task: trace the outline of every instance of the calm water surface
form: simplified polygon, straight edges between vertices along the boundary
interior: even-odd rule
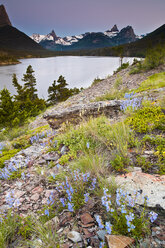
[[[4,66],[0,67],[0,91],[5,87],[13,94],[15,93],[15,89],[12,85],[12,76],[14,72],[16,74],[20,84],[24,84],[21,79],[26,71],[27,65],[32,65],[33,69],[34,69],[37,82],[38,96],[47,99],[47,91],[48,87],[52,84],[54,80],[57,80],[60,75],[64,76],[68,84],[68,88],[79,87],[77,88],[83,87],[85,88],[91,85],[95,77],[104,78],[109,75],[112,75],[114,70],[116,70],[119,66],[120,62],[118,57],[85,57],[65,56],[63,57],[39,58],[28,59],[24,59],[20,60],[22,64],[8,66]],[[133,58],[125,58],[123,62],[128,62],[132,63]]]

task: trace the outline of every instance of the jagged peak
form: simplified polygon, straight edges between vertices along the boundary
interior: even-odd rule
[[[4,5],[2,5],[4,4],[0,5],[0,27],[6,26],[7,25],[12,26],[12,25],[9,18]]]
[[[113,32],[119,32],[117,25],[115,24],[110,31]]]

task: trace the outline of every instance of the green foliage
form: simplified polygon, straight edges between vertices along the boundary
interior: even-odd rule
[[[84,173],[89,172],[93,177],[97,177],[97,178],[102,176],[103,177],[107,175],[107,166],[106,166],[108,163],[104,157],[100,155],[92,153],[89,153],[88,151],[78,158],[70,164],[70,168],[73,170],[78,170],[78,169]]]
[[[26,83],[23,86],[19,84],[17,78],[15,74],[13,74],[13,85],[16,89],[17,93],[14,97],[14,101],[10,95],[9,91],[5,89],[0,92],[0,128],[5,127],[10,127],[21,126],[27,119],[27,118],[38,115],[41,111],[45,109],[46,105],[45,106],[45,102],[43,99],[39,99],[36,93],[37,89],[35,88],[36,82],[36,80],[33,74],[33,70],[31,66],[29,65],[27,69],[26,74],[25,73],[22,80]]]
[[[110,152],[110,154],[115,153],[127,158],[127,151],[129,144],[132,145],[136,144],[134,134],[127,125],[121,122],[111,125],[110,126],[109,120],[105,117],[100,117],[95,119],[92,119],[87,122],[82,123],[79,127],[76,128],[72,126],[64,133],[56,137],[57,144],[56,148],[51,148],[57,150],[64,145],[69,148],[69,152],[61,157],[59,161],[62,164],[66,164],[70,160],[74,159],[78,156],[85,153],[87,155],[89,151],[89,158],[93,152],[100,154],[106,150]],[[88,143],[89,147],[86,147]],[[93,166],[92,163],[91,161],[91,166]]]
[[[140,92],[146,91],[148,90],[155,89],[163,87],[165,87],[165,72],[160,72],[162,73],[158,73],[151,75],[153,76],[148,77],[148,79],[142,82],[140,86],[139,85],[138,89],[137,89],[133,91],[137,93]]]
[[[4,167],[4,163],[7,159],[8,160],[14,156],[16,155],[14,154],[16,154],[21,150],[19,149],[12,149],[14,150],[2,151],[2,153],[0,153],[0,168],[3,168]]]
[[[109,194],[110,193],[104,190],[108,189],[104,189],[103,201],[107,202],[106,206],[106,210],[104,209],[105,213],[104,214],[105,221],[109,222],[113,225],[111,226],[112,230],[112,234],[116,234],[120,235],[131,236],[135,238],[135,239],[143,237],[145,235],[150,233],[150,231],[149,226],[150,228],[149,218],[147,218],[145,210],[147,206],[147,199],[145,198],[143,203],[143,207],[141,209],[140,206],[136,212],[137,206],[135,207],[136,200],[139,196],[139,194],[140,193],[136,192],[130,195],[129,192],[125,192],[121,189],[117,189],[116,194],[116,199],[112,198]],[[107,211],[107,204],[108,206],[109,211]],[[105,199],[107,199],[108,197],[109,201]],[[104,207],[105,209],[105,205],[104,203]],[[131,221],[130,219],[129,217],[131,217]]]
[[[153,136],[149,135],[145,135],[141,141],[143,149],[144,149],[149,146],[149,147],[151,146],[155,151],[154,155],[156,156],[158,160],[156,164],[160,170],[156,172],[160,174],[165,174],[165,140],[163,136],[164,135],[159,135]]]
[[[19,218],[16,214],[12,215],[10,211],[9,211],[7,215],[3,220],[4,221],[0,222],[0,247],[3,248],[9,247],[9,243],[12,243],[16,238],[15,236],[19,227]]]
[[[153,48],[148,50],[146,54],[145,59],[143,62],[140,61],[136,63],[136,67],[135,65],[130,72],[130,74],[134,74],[149,70],[156,68],[161,65],[165,63],[165,47],[162,45],[157,45],[157,46]]]
[[[165,63],[165,47],[160,45],[159,44],[156,48],[148,50],[146,56],[144,63],[144,65],[143,65],[146,70],[148,70],[158,67],[160,65]]]
[[[26,92],[27,94],[28,92],[28,96],[31,101],[33,101],[38,98],[37,93],[36,95],[37,89],[35,88],[36,84],[36,80],[33,74],[34,73],[33,69],[31,65],[30,65],[27,67],[26,74],[23,75],[23,77],[22,81],[24,81],[25,82],[24,87],[24,88]]]
[[[137,166],[139,166],[145,171],[143,172],[147,172],[151,169],[152,165],[150,162],[151,161],[148,161],[145,157],[139,156],[137,156],[136,160]]]
[[[127,118],[126,122],[135,130],[140,133],[146,133],[155,129],[164,129],[165,127],[165,116],[161,110],[162,109],[158,106],[148,106],[137,110],[132,116]]]
[[[116,71],[114,71],[114,75],[115,74],[123,70],[124,69],[128,68],[129,66],[129,62],[125,63],[122,63],[122,64],[119,68],[118,67]]]
[[[103,95],[95,98],[95,101],[101,101],[112,100],[116,100],[114,99],[118,100],[124,98],[125,93],[129,91],[128,90],[127,88],[122,88],[124,89],[119,90],[115,88],[112,88],[111,91],[110,91]]]
[[[100,82],[104,80],[102,79],[101,79],[98,77],[96,77],[92,83],[91,86],[95,85]]]
[[[8,125],[9,126],[13,125],[11,124],[13,119],[14,119],[15,115],[14,110],[13,112],[14,104],[12,100],[12,96],[11,98],[10,93],[7,89],[2,89],[4,90],[0,91],[0,127],[3,127]]]
[[[137,61],[137,63],[131,66],[134,66],[132,68],[129,72],[130,75],[133,74],[141,73],[143,69],[143,62],[141,61]]]
[[[111,163],[112,167],[114,170],[120,172],[118,171],[123,171],[125,168],[129,166],[130,161],[128,157],[124,157],[118,154],[114,156],[116,157],[115,158],[111,160]]]
[[[75,94],[77,94],[81,91],[79,89],[75,87],[76,88],[69,89],[67,88],[68,84],[66,82],[65,78],[61,75],[57,81],[57,84],[55,79],[52,85],[53,86],[49,86],[48,91],[48,101],[47,99],[48,105],[53,105],[58,103],[59,102],[64,101],[71,96]]]

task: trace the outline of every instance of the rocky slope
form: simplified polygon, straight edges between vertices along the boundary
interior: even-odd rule
[[[58,209],[59,200],[64,196],[65,189],[60,190],[60,181],[65,182],[65,175],[68,178],[64,189],[70,181],[70,178],[73,172],[75,177],[80,177],[76,182],[77,188],[80,182],[88,182],[89,175],[76,173],[71,170],[69,161],[61,160],[62,156],[66,159],[70,151],[66,143],[59,146],[57,150],[49,149],[57,146],[56,138],[59,141],[67,131],[63,125],[67,121],[69,115],[71,123],[77,115],[84,120],[84,116],[91,116],[100,114],[107,110],[107,115],[110,115],[110,124],[117,123],[126,116],[121,110],[119,106],[127,100],[117,101],[106,101],[101,103],[97,102],[91,103],[97,96],[101,96],[107,92],[111,91],[115,85],[117,79],[122,78],[118,87],[118,91],[125,87],[132,89],[137,89],[143,81],[153,74],[165,71],[165,66],[161,66],[157,69],[142,73],[133,75],[129,75],[130,67],[94,85],[75,96],[62,103],[57,105],[46,111],[44,115],[46,119],[51,119],[56,122],[58,117],[63,118],[62,123],[58,123],[59,127],[56,131],[51,129],[47,126],[42,129],[41,127],[48,122],[40,116],[30,124],[30,132],[26,135],[12,141],[12,145],[17,148],[26,141],[28,146],[23,148],[14,156],[5,162],[5,169],[1,170],[0,203],[0,208],[1,212],[5,211],[10,208],[9,195],[17,208],[18,212],[23,218],[29,214],[47,216],[48,220],[46,224],[49,230],[56,228],[56,242],[53,247],[60,247],[64,248],[75,247],[85,247],[103,247],[101,243],[106,239],[107,247],[126,247],[129,245],[135,246],[134,239],[116,235],[107,235],[107,227],[100,228],[99,220],[103,222],[104,211],[101,207],[99,197],[92,192],[89,200],[73,213],[70,207],[61,210],[56,214],[48,216],[47,208],[41,213],[38,212],[45,206],[50,205],[52,201],[58,202],[56,208]],[[159,247],[163,247],[165,243],[165,228],[164,224],[165,202],[164,198],[165,182],[165,175],[154,174],[154,168],[148,173],[144,172],[144,167],[135,165],[136,155],[136,148],[133,147],[128,149],[129,157],[135,164],[126,170],[124,174],[112,171],[109,164],[106,164],[110,170],[106,171],[107,167],[104,167],[104,172],[99,167],[100,173],[105,173],[108,185],[112,185],[113,180],[111,176],[114,172],[116,182],[133,194],[134,189],[139,192],[140,197],[134,207],[139,215],[144,202],[143,197],[147,194],[149,198],[148,203],[149,211],[155,211],[160,214],[156,221],[150,225],[151,234],[138,241],[141,248],[148,247],[154,248]],[[152,102],[157,102],[164,95],[165,87],[162,88],[150,89],[145,92],[137,93],[137,97],[145,97],[152,98]],[[154,147],[147,143],[140,152],[142,156],[156,164]],[[50,247],[52,239],[49,235],[49,242],[45,243],[43,236],[32,236],[33,245],[31,247]],[[11,247],[22,247],[22,238],[17,233],[17,239],[12,239]],[[97,134],[94,129],[87,129],[91,126],[85,126],[84,131],[88,133],[95,139]],[[76,145],[83,139],[82,132],[76,136],[73,135],[73,142],[77,138]],[[8,173],[18,172],[21,168],[21,175],[10,179]],[[99,185],[97,180],[92,179],[92,185],[87,185],[96,189]],[[86,157],[92,148],[92,141],[85,145],[87,150]],[[154,130],[151,135],[164,135],[163,131]],[[106,151],[105,146],[101,153],[109,157],[110,150]],[[106,133],[107,127],[103,126],[101,134],[103,138]],[[104,123],[99,122],[95,128],[101,128]],[[137,137],[142,139],[143,134],[137,135]],[[86,125],[81,123],[80,128]],[[72,189],[70,187],[69,191],[71,195]],[[94,160],[95,154],[91,154]],[[80,155],[83,149],[81,146]],[[101,143],[101,137],[98,141]],[[82,198],[79,194],[78,198]],[[19,198],[19,202],[15,201]]]

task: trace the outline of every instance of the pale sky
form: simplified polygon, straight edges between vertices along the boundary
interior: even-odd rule
[[[0,4],[4,4],[8,13],[10,20],[15,27],[29,35],[33,33],[48,34],[53,29],[55,30],[56,34],[63,37],[69,35],[74,35],[94,31],[104,31],[111,28],[116,23],[119,29],[129,25],[133,27],[136,34],[145,34],[154,30],[165,23],[165,0],[0,0]]]

